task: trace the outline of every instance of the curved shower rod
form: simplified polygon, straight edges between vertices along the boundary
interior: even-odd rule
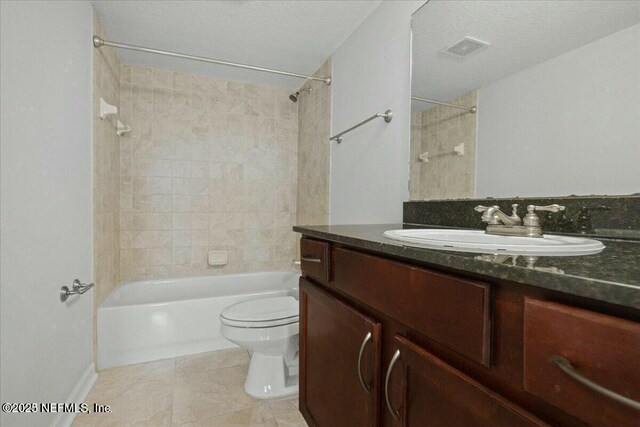
[[[225,61],[198,56],[190,55],[167,51],[115,42],[105,40],[94,34],[92,40],[95,48],[99,48],[103,46],[108,46],[116,48],[131,50],[162,55],[179,58],[234,67],[288,76],[324,82],[327,86],[331,84],[331,77],[318,77],[272,69]]]

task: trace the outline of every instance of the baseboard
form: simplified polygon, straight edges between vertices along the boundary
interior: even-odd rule
[[[85,370],[72,390],[64,402],[67,403],[80,403],[84,402],[95,382],[97,378],[97,374],[93,361]],[[52,427],[69,427],[73,423],[76,413],[59,413],[52,423]]]

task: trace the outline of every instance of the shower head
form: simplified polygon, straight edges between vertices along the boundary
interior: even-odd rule
[[[311,88],[305,88],[303,89],[299,89],[301,90],[295,92],[295,93],[290,94],[289,98],[292,102],[296,103],[301,92],[310,92],[311,90]]]

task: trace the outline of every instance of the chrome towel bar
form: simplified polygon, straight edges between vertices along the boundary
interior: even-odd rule
[[[379,117],[383,118],[386,123],[392,122],[393,114],[391,110],[387,110],[383,113],[378,113],[353,126],[352,127],[341,132],[331,137],[330,136],[330,141],[335,140],[339,143],[341,143],[343,135]]]

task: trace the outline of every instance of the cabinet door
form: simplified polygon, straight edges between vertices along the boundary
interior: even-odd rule
[[[387,425],[414,427],[476,427],[480,426],[493,427],[543,426],[545,423],[469,377],[405,338],[396,335],[395,342],[396,350],[392,359],[388,366],[385,384],[385,396],[388,410],[386,419],[392,421]]]
[[[376,426],[378,422],[378,406],[380,390],[380,323],[360,313],[301,277],[300,282],[300,409],[310,425],[320,427],[335,427]]]

